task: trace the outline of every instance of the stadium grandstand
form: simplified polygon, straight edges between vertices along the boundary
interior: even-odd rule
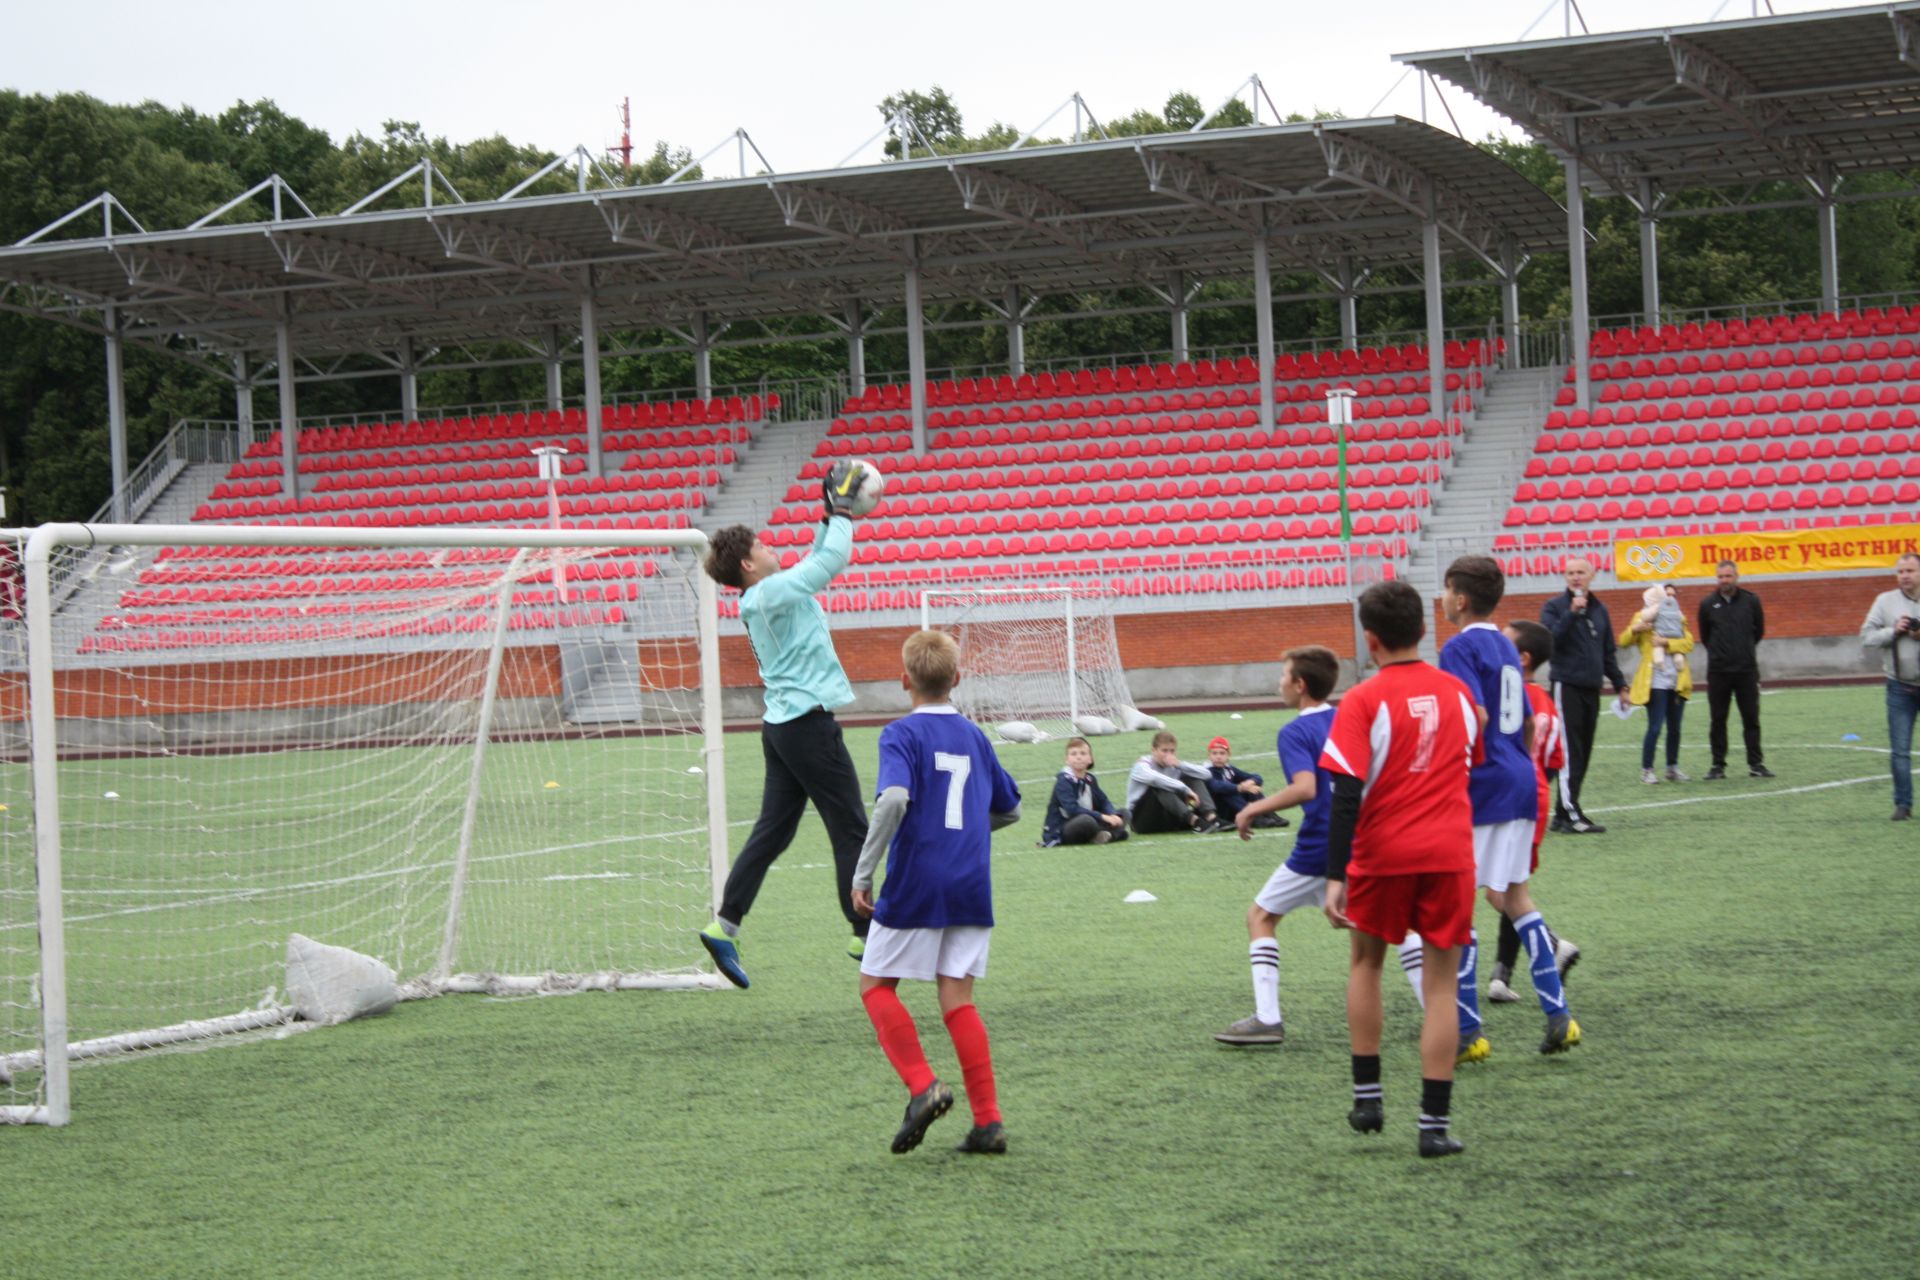
[[[1570,553],[1608,564],[1618,538],[1888,523],[1920,499],[1920,312],[1896,298],[1846,305],[1833,229],[1838,204],[1900,192],[1849,188],[1855,175],[1920,170],[1920,4],[1895,5],[1402,55],[1400,60],[1505,114],[1566,164],[1566,207],[1486,150],[1399,116],[1247,127],[911,159],[873,166],[635,188],[599,186],[582,151],[575,192],[461,201],[424,161],[340,215],[312,216],[274,178],[186,229],[147,230],[109,193],[0,252],[0,305],[104,336],[115,488],[102,519],[159,523],[619,528],[756,523],[788,563],[812,542],[818,478],[837,456],[876,458],[890,487],[827,604],[881,629],[909,625],[925,585],[955,581],[1084,582],[1124,616],[1259,614],[1302,606],[1338,619],[1359,581],[1407,574],[1424,587],[1453,553],[1494,548],[1513,575],[1545,591]],[[229,548],[97,554],[62,587],[61,607],[90,617],[82,657],[242,648],[286,638],[368,637],[415,592],[459,586],[459,563],[419,556]],[[1823,296],[1699,317],[1662,312],[1655,229],[1662,219],[1789,203],[1815,210]],[[1153,362],[1029,371],[1019,332],[1032,298],[1146,287],[1165,302],[1169,343]],[[732,324],[798,316],[849,351],[847,394],[830,401],[764,392],[714,395],[709,362]],[[168,351],[233,379],[236,425],[179,432],[150,459],[130,466],[119,364],[128,343]],[[514,593],[517,631],[619,633],[652,568],[646,556],[602,556],[567,581]],[[1585,194],[1624,195],[1642,214],[1644,312],[1628,327],[1596,326],[1586,307]],[[519,342],[549,370],[547,407],[437,415],[417,402],[422,372],[472,367],[477,345]],[[645,388],[602,389],[606,335],[645,326],[680,331],[695,354],[696,395],[657,402]],[[923,349],[929,307],[984,302],[1008,330],[1009,367],[993,376],[930,378]],[[1196,283],[1250,279],[1255,349],[1224,357],[1189,350],[1186,322]],[[1338,349],[1282,351],[1274,335],[1275,271],[1314,274],[1340,304]],[[1354,309],[1372,274],[1397,267],[1423,279],[1427,331],[1391,345],[1362,343]],[[389,421],[329,424],[301,418],[301,383],[371,369],[399,384]],[[1547,342],[1522,324],[1517,281],[1534,257],[1567,251],[1574,314]],[[869,386],[863,343],[881,310],[900,310],[909,354],[906,380]],[[1469,331],[1447,325],[1448,289],[1494,288],[1503,320]],[[562,403],[558,366],[573,359],[585,370],[581,403]],[[271,221],[218,220],[271,186]],[[278,423],[254,421],[252,391],[268,381],[278,389]],[[1332,390],[1353,392],[1353,425],[1328,422]],[[1323,638],[1351,656],[1351,626],[1321,619]],[[1674,195],[1705,190],[1724,198],[1680,208]],[[1178,665],[1142,647],[1129,666]],[[1216,692],[1203,678],[1168,691]]]

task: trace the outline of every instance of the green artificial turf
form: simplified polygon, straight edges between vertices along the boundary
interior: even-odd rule
[[[1460,1072],[1453,1108],[1464,1157],[1428,1163],[1414,1157],[1417,1015],[1403,980],[1388,967],[1385,1135],[1364,1139],[1347,1130],[1348,1058],[1342,1007],[1346,944],[1316,913],[1288,918],[1278,932],[1289,1042],[1279,1051],[1226,1049],[1209,1033],[1251,1011],[1243,919],[1247,901],[1288,849],[1292,832],[1136,839],[1119,846],[1034,849],[1057,744],[1002,750],[1034,808],[996,841],[997,934],[977,999],[991,1034],[1012,1152],[1004,1158],[960,1157],[964,1102],[908,1157],[886,1150],[905,1099],[860,1008],[821,829],[811,817],[763,891],[743,935],[751,991],[440,998],[336,1029],[76,1069],[71,1127],[0,1129],[1,1256],[10,1275],[890,1275],[1844,1276],[1907,1273],[1914,1267],[1916,995],[1913,938],[1917,828],[1891,824],[1880,691],[1859,687],[1771,693],[1762,702],[1773,781],[1640,785],[1639,720],[1604,719],[1586,801],[1607,835],[1549,838],[1534,893],[1550,924],[1585,949],[1568,994],[1587,1038],[1564,1058],[1536,1055],[1542,1019],[1533,1001],[1486,1009],[1494,1057]],[[1279,712],[1174,716],[1189,753],[1225,731],[1247,767],[1270,773]],[[758,803],[758,743],[739,733],[726,741],[735,847]],[[930,988],[903,985],[935,1070],[960,1084]],[[1110,792],[1146,742],[1137,735],[1096,744]],[[1690,710],[1683,768],[1705,773],[1705,705]],[[870,784],[876,730],[849,730],[849,745]]]

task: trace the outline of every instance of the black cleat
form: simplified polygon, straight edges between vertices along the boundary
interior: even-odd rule
[[[1771,779],[1777,776],[1763,764],[1751,766],[1749,772],[1749,777],[1759,779]]]
[[[1436,1158],[1460,1154],[1464,1149],[1464,1144],[1444,1130],[1431,1130],[1423,1129],[1419,1132],[1418,1143],[1418,1153],[1423,1158]]]
[[[1377,1099],[1356,1101],[1348,1116],[1349,1125],[1355,1131],[1361,1133],[1381,1133],[1384,1127],[1383,1103]]]
[[[1563,1013],[1549,1018],[1546,1033],[1539,1050],[1542,1055],[1562,1053],[1581,1042],[1582,1036],[1581,1028],[1571,1015]]]
[[[1724,767],[1720,765],[1713,765],[1704,776],[1704,780],[1709,781],[1714,781],[1725,780],[1727,775]]]
[[[932,1123],[945,1114],[953,1105],[953,1094],[950,1088],[936,1079],[928,1088],[910,1099],[901,1126],[892,1140],[891,1149],[894,1154],[904,1154],[920,1144]]]
[[[972,1128],[955,1150],[964,1154],[1005,1154],[1008,1149],[1006,1137],[1002,1122],[995,1121],[983,1126],[977,1125]]]

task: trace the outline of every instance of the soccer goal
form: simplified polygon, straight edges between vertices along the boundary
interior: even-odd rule
[[[1045,735],[1098,734],[1144,727],[1150,722],[1133,707],[1107,599],[1091,586],[1012,584],[925,589],[921,598],[921,628],[949,630],[959,644],[962,678],[953,699],[961,711],[976,722],[1000,728],[1003,737],[1035,741],[1029,730]]]
[[[572,531],[53,525],[34,531],[25,544],[26,656],[0,676],[0,1120],[65,1124],[70,1114],[70,1063],[301,1025],[289,948],[294,935],[380,962],[402,1000],[448,992],[530,993],[721,985],[690,938],[714,908],[728,862],[714,589],[696,562],[706,538],[691,530]]]

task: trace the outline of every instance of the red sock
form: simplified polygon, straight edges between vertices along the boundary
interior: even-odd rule
[[[945,1014],[945,1023],[962,1068],[966,1094],[976,1126],[984,1126],[1001,1120],[988,1035],[975,1005],[967,1004]]]
[[[919,1094],[935,1082],[935,1076],[925,1058],[913,1019],[898,998],[894,988],[882,986],[871,989],[862,994],[863,1003],[876,1031],[879,1042],[888,1059],[911,1093]]]

